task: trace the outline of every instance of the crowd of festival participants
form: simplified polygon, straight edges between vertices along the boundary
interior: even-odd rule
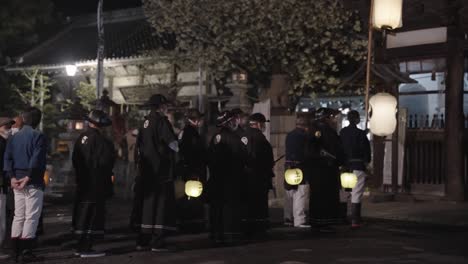
[[[300,185],[290,185],[285,182],[284,223],[299,228],[309,228],[318,232],[331,232],[334,224],[342,223],[347,216],[340,198],[340,168],[353,171],[358,177],[358,182],[351,194],[351,224],[353,228],[360,228],[361,199],[364,190],[366,164],[370,161],[370,146],[365,132],[357,127],[360,121],[359,113],[351,110],[348,115],[349,126],[341,130],[340,135],[336,131],[336,116],[341,112],[326,108],[321,108],[312,113],[297,114],[296,128],[287,135],[285,161],[274,159],[272,147],[264,135],[265,123],[269,121],[261,113],[255,113],[250,116],[238,109],[220,112],[216,121],[217,130],[208,142],[199,132],[203,125],[203,115],[197,109],[188,109],[185,115],[185,126],[176,134],[168,116],[168,107],[170,103],[163,95],[152,95],[146,105],[151,110],[137,130],[129,136],[136,138],[134,158],[136,169],[127,171],[134,174],[133,195],[134,199],[131,213],[131,224],[137,233],[136,250],[159,252],[176,250],[177,245],[168,244],[166,238],[177,231],[177,219],[183,218],[182,222],[191,223],[204,219],[206,203],[209,208],[209,233],[214,246],[235,245],[254,239],[266,239],[269,226],[268,196],[274,175],[273,170],[276,162],[284,162],[286,168],[300,168],[305,176]],[[15,119],[0,117],[0,246],[4,242],[7,235],[11,236],[11,253],[2,249],[0,259],[10,258],[14,261],[33,262],[40,258],[33,253],[43,206],[44,190],[44,177],[48,145],[45,135],[37,129],[43,114],[36,108],[29,108]],[[76,178],[76,193],[73,207],[72,230],[77,240],[75,255],[84,258],[105,256],[105,253],[93,249],[94,240],[104,234],[106,201],[113,195],[113,171],[116,154],[113,142],[104,131],[112,122],[108,115],[100,110],[92,110],[86,118],[90,126],[75,142],[72,157]],[[184,181],[197,180],[203,184],[203,194],[187,206],[176,206],[176,197],[174,184],[176,177]]]

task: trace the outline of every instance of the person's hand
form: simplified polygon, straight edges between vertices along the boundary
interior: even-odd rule
[[[19,183],[18,190],[22,190],[28,183],[30,180],[31,179],[27,176],[25,177],[20,180],[19,179]]]
[[[10,184],[12,189],[18,189],[19,183],[17,179],[13,177],[12,179],[11,177]]]

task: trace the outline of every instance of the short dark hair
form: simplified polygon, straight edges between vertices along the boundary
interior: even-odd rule
[[[348,112],[347,117],[349,122],[356,125],[360,123],[360,116],[359,112],[355,110],[352,110]]]
[[[29,108],[21,114],[24,124],[32,127],[35,128],[40,124],[42,117],[42,111],[35,107],[31,107]]]

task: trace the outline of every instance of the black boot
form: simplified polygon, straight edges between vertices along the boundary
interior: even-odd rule
[[[360,228],[361,226],[361,203],[352,203],[352,228]]]
[[[12,254],[11,254],[13,261],[17,263],[19,261],[19,257],[22,251],[21,244],[21,240],[20,240],[17,238],[11,238],[11,246]]]
[[[20,242],[20,248],[22,248],[21,257],[20,255],[21,263],[27,263],[40,261],[41,259],[37,257],[37,256],[33,254],[34,243],[34,239],[22,239],[24,240],[19,240]]]

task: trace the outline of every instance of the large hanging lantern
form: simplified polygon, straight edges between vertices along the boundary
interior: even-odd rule
[[[356,186],[357,182],[357,175],[353,173],[349,172],[344,172],[340,174],[341,183],[342,187],[346,190],[344,191],[350,191]]]
[[[203,186],[201,182],[200,181],[190,180],[191,181],[187,181],[185,185],[185,194],[189,197],[194,197],[194,198],[198,197],[202,194],[203,190]]]
[[[286,170],[285,175],[285,181],[290,185],[298,185],[302,182],[303,178],[303,171],[297,168],[292,168],[294,169],[290,169]]]
[[[374,27],[381,29],[386,29],[393,30],[402,27],[402,16],[403,0],[374,0],[373,9],[373,14],[372,18]]]
[[[396,114],[397,110],[397,101],[395,97],[390,94],[386,93],[378,93],[370,98],[369,103],[370,104],[369,111],[370,125],[370,130],[374,135],[381,136],[387,136],[393,134],[396,128],[397,122]]]

